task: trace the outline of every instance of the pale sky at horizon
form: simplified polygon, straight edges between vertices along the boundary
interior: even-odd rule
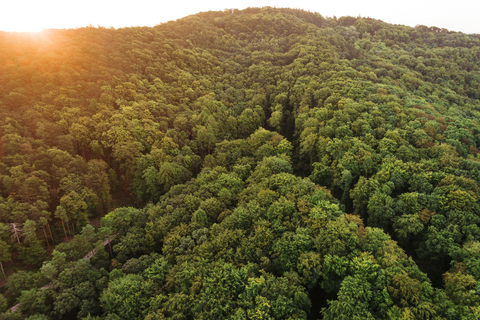
[[[215,11],[233,8],[243,9],[249,7],[258,7],[269,6],[297,8],[317,12],[324,16],[358,16],[375,18],[389,23],[413,26],[419,24],[468,33],[480,33],[480,1],[469,0],[459,0],[453,3],[442,0],[434,2],[423,0],[404,0],[390,4],[386,1],[374,0],[359,1],[351,0],[328,1],[324,0],[310,1],[299,0],[291,1],[281,0],[273,1],[269,0],[193,1],[178,0],[174,1],[164,1],[138,0],[125,2],[121,0],[1,0],[5,4],[0,4],[0,31],[38,31],[51,28],[63,29],[84,27],[90,25],[117,28],[135,26],[153,26],[167,21],[174,20],[203,11]]]

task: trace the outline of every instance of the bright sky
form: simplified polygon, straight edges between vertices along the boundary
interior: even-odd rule
[[[90,25],[116,28],[134,26],[154,26],[160,23],[174,20],[203,11],[218,10],[223,10],[227,8],[238,8],[270,6],[298,8],[319,13],[324,16],[358,16],[376,18],[389,23],[413,26],[420,24],[469,33],[480,33],[480,1],[476,0],[439,1],[425,0],[398,0],[394,1],[378,0],[312,0],[308,1],[302,0],[214,0],[195,1],[177,0],[71,0],[0,0],[0,31],[39,31],[50,28],[76,28]]]

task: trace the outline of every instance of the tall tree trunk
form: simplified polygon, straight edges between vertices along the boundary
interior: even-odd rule
[[[48,222],[47,225],[50,235],[52,241],[52,245],[55,246],[52,233]]]
[[[0,260],[0,266],[2,270],[3,275],[5,280],[5,282],[7,282],[7,278],[5,273],[4,270],[2,262]]]
[[[65,240],[67,243],[68,238],[65,228],[64,221],[65,220],[61,219],[64,232],[65,236]]]
[[[50,249],[50,245],[48,239],[45,229],[45,225],[43,225],[43,230],[46,241],[49,249]]]
[[[69,223],[67,220],[67,225],[68,231],[70,238],[72,236],[71,233],[69,225]]]
[[[20,244],[20,242],[18,233],[17,224],[15,223],[13,223],[11,224],[16,238],[18,243]]]
[[[109,241],[108,244],[109,248],[110,258],[113,259],[113,255],[111,245],[111,241]],[[110,236],[108,239],[110,240]]]

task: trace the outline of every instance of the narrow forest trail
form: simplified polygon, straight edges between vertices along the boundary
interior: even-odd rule
[[[97,250],[95,249],[93,249],[86,254],[83,259],[85,260],[89,260],[96,254]],[[15,312],[20,306],[20,303],[19,303],[10,308],[11,312]],[[104,246],[105,246],[110,243],[111,243],[112,239],[107,239],[101,244]],[[52,283],[53,282],[49,282],[49,283],[42,287],[40,288],[43,289],[47,289],[51,287]]]

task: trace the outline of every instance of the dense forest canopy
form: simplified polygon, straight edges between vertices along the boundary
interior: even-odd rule
[[[361,17],[328,18],[306,11],[265,7],[201,13],[153,27],[110,29],[90,27],[72,30],[46,30],[39,34],[0,32],[0,261],[4,278],[0,290],[0,319],[474,319],[480,318],[480,37],[422,25],[412,28]]]

